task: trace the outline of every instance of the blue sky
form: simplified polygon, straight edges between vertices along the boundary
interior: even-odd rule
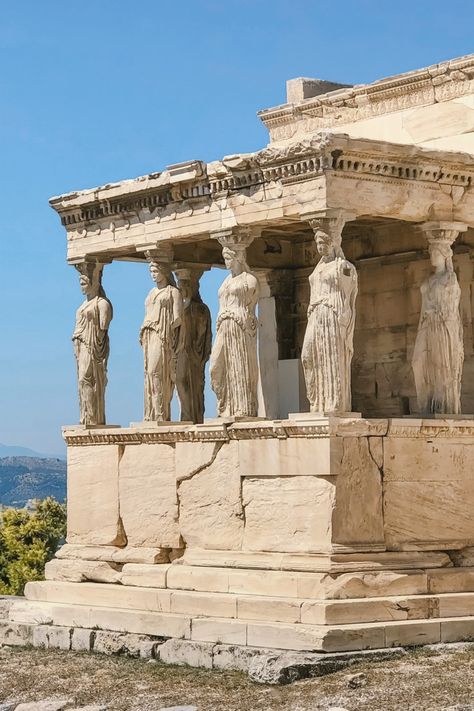
[[[473,52],[474,3],[470,0],[396,0],[351,0],[327,2],[316,0],[182,0],[178,3],[155,0],[82,0],[73,4],[58,0],[0,0],[0,326],[0,442],[28,446],[44,452],[62,452],[60,425],[78,420],[74,364],[70,337],[81,296],[75,270],[65,264],[65,233],[47,200],[52,195],[145,174],[187,159],[211,160],[230,153],[255,150],[267,142],[266,132],[255,111],[285,102],[285,79],[300,76],[318,77],[346,83],[362,83]],[[124,424],[142,418],[142,358],[137,337],[146,294],[152,283],[141,265],[115,264],[108,268],[103,282],[116,310],[112,325],[107,408],[109,422]],[[214,311],[221,271],[207,275],[202,294]],[[213,398],[209,397],[209,415],[213,415]]]

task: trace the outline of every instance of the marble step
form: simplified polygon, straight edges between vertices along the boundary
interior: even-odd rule
[[[412,620],[323,626],[220,618],[209,618],[198,616],[90,606],[26,601],[14,603],[10,616],[12,622],[27,625],[55,625],[68,628],[100,629],[183,639],[195,641],[238,645],[274,649],[332,652],[429,644],[470,640],[474,637],[474,616],[421,620]]]
[[[272,596],[253,596],[224,593],[205,593],[179,590],[144,588],[111,584],[45,581],[28,583],[25,593],[28,599],[37,602],[74,604],[190,615],[235,619],[252,619],[262,621],[298,623],[317,625],[345,624],[411,620],[474,615],[474,593],[448,593],[425,595],[386,596],[361,599],[335,600],[314,600],[302,598],[284,598]]]
[[[107,562],[78,560],[56,559],[46,565],[46,580],[78,582],[85,579],[95,582],[118,583],[128,586],[192,591],[208,593],[223,593],[320,600],[364,598],[403,595],[417,595],[450,592],[474,592],[474,568],[462,567],[451,567],[403,570],[357,571],[341,573],[320,573],[238,569],[183,565],[151,565],[131,563],[126,564],[119,570]]]

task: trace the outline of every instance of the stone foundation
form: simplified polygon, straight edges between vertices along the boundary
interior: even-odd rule
[[[70,629],[84,640],[90,630],[147,636],[147,647],[165,639],[184,640],[191,645],[228,645],[252,651],[257,649],[333,653],[474,639],[474,521],[468,514],[474,502],[474,487],[470,452],[474,435],[473,420],[325,418],[309,415],[283,421],[223,422],[193,426],[177,425],[66,431],[69,448],[68,542],[46,568],[46,581],[27,584],[24,601],[14,602],[9,620],[16,625],[38,625],[38,629]]]

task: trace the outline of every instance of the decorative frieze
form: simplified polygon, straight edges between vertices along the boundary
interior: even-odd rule
[[[167,171],[120,184],[53,198],[50,205],[60,213],[63,223],[71,234],[86,236],[99,231],[110,232],[112,223],[115,232],[120,226],[120,221],[147,223],[151,221],[189,217],[197,208],[209,211],[221,197],[248,193],[250,188],[277,183],[285,186],[311,180],[330,171],[349,177],[362,177],[366,180],[405,182],[442,185],[466,189],[474,183],[474,170],[468,155],[444,151],[432,151],[416,147],[393,144],[375,140],[351,138],[347,135],[322,131],[310,134],[305,138],[272,144],[259,152],[202,165],[202,174],[193,178],[191,174],[183,173],[181,182],[170,184],[170,176]]]

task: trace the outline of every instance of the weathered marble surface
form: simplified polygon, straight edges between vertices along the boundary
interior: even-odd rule
[[[119,445],[100,445],[92,447],[69,447],[67,455],[67,484],[68,498],[67,539],[68,543],[90,545],[119,546],[125,545],[126,539],[120,514],[119,491]]]
[[[145,378],[144,399],[144,421],[170,421],[170,406],[176,379],[177,354],[182,348],[182,337],[181,324],[183,308],[182,297],[174,282],[169,263],[161,258],[150,254],[148,258],[150,262],[150,273],[157,286],[149,292],[145,304],[145,316],[140,331],[140,340],[144,353]]]
[[[152,426],[148,429],[68,430],[76,444],[69,447],[69,543],[84,546],[111,546],[110,554],[101,556],[91,548],[92,559],[114,562],[168,562],[184,544],[187,550],[298,554],[395,550],[451,550],[469,547],[474,539],[469,502],[474,501],[470,451],[474,435],[473,420],[424,420],[408,419],[374,420],[313,417],[302,419],[224,424]],[[128,542],[129,553],[117,551]],[[94,444],[107,438],[115,444]]]
[[[428,239],[430,259],[435,271],[421,286],[422,301],[420,318],[412,360],[419,409],[422,414],[459,414],[461,410],[461,382],[464,357],[463,336],[463,326],[460,311],[460,287],[453,266],[453,254],[451,246],[460,230],[465,230],[467,226],[457,223],[426,223],[423,227]]]
[[[202,271],[194,269],[177,269],[178,284],[183,300],[182,329],[183,333],[181,349],[178,353],[176,383],[180,406],[180,411],[181,420],[197,423],[202,423],[204,416],[204,403],[205,367],[210,355],[212,342],[211,319],[209,308],[202,301],[199,290],[199,281]]]
[[[211,385],[217,397],[217,407],[219,416],[257,416],[258,406],[257,392],[258,380],[257,345],[257,322],[255,312],[259,294],[258,281],[251,272],[246,260],[246,248],[253,238],[253,234],[246,229],[235,233],[218,233],[217,238],[223,246],[223,255],[225,264],[230,273],[219,289],[219,311],[217,319],[216,334],[211,353],[210,371]]]
[[[80,274],[80,283],[81,289],[86,298],[77,311],[75,328],[72,338],[74,346],[77,368],[80,417],[80,423],[84,425],[101,425],[106,423],[105,404],[105,392],[107,381],[107,366],[109,354],[109,343],[108,330],[113,314],[112,306],[105,294],[102,284],[102,276],[103,264],[96,261],[92,262],[85,261],[76,266]]]
[[[311,220],[318,252],[321,258],[310,277],[310,302],[308,308],[308,320],[302,350],[302,361],[306,384],[307,394],[312,412],[351,412],[351,365],[353,350],[353,337],[355,321],[355,304],[357,293],[357,273],[354,265],[345,259],[341,245],[344,214],[340,210],[336,215]]]

